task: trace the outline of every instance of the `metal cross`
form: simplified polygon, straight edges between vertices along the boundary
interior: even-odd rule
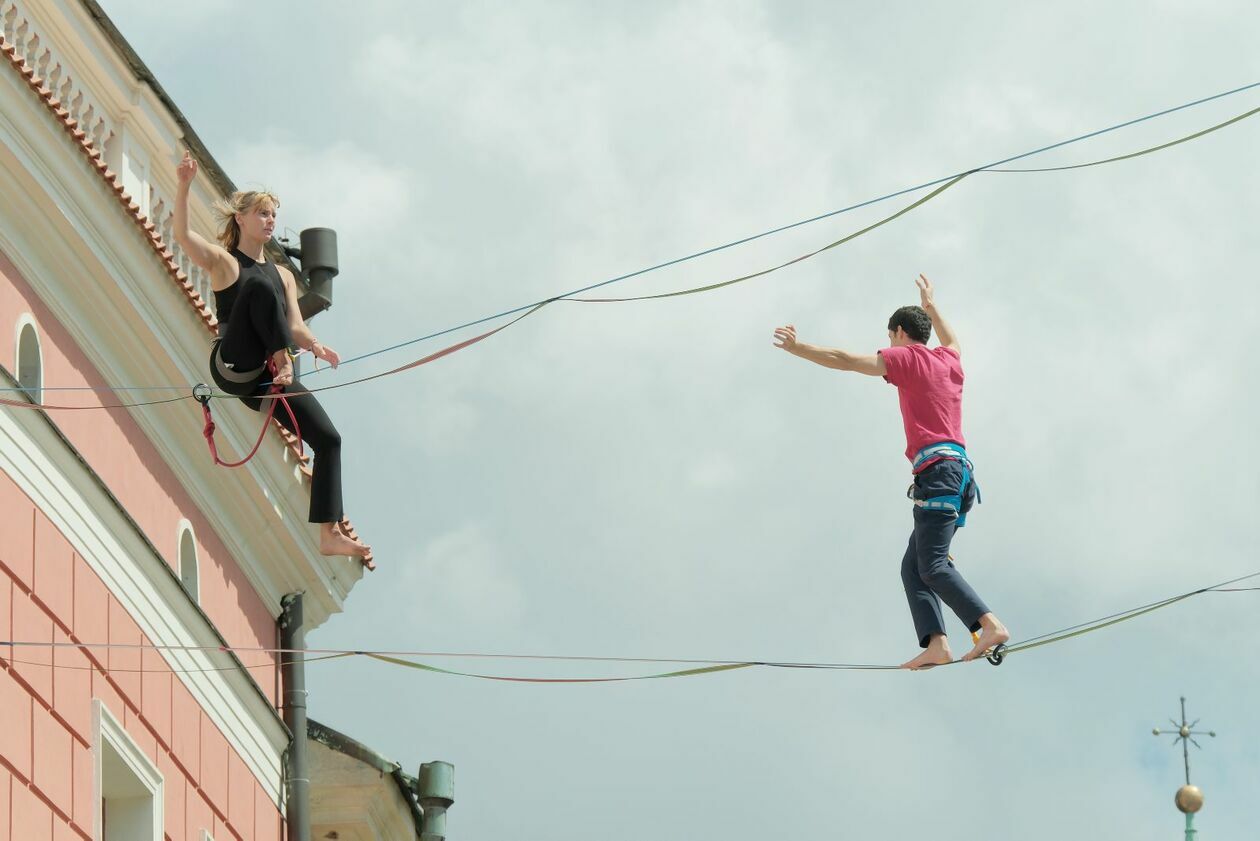
[[[1200,719],[1187,723],[1185,705],[1186,700],[1184,696],[1179,699],[1181,703],[1181,716],[1182,720],[1179,725],[1175,720],[1169,719],[1175,729],[1170,731],[1157,728],[1152,730],[1154,736],[1174,734],[1173,744],[1181,743],[1183,748],[1183,754],[1185,769],[1186,786],[1190,784],[1190,777],[1188,753],[1188,743],[1192,743],[1201,750],[1201,746],[1193,737],[1197,735],[1206,735],[1210,737],[1216,737],[1215,731],[1198,731],[1193,729],[1198,723]]]

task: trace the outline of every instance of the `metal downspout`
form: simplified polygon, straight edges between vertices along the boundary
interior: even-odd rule
[[[282,653],[283,716],[292,738],[287,755],[286,771],[287,841],[310,841],[310,780],[307,747],[307,693],[305,689],[304,655],[300,653]],[[283,611],[280,620],[281,648],[290,651],[302,651],[305,647],[305,639],[301,592],[287,595],[282,600]]]

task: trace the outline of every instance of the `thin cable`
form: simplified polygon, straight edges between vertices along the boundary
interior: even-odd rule
[[[14,408],[35,409],[47,411],[65,411],[134,408],[168,404],[191,399],[191,394],[164,399],[126,403],[80,406],[70,406],[46,404],[27,401],[22,401],[0,398],[0,405],[9,406]]]
[[[568,302],[585,303],[620,303],[671,298],[713,291],[767,275],[797,264],[866,234],[903,216],[935,198],[967,177],[968,173],[957,177],[936,188],[931,192],[893,214],[817,249],[769,268],[723,281],[669,292],[629,297],[611,298],[596,298],[578,297],[561,299]]]
[[[1118,619],[1122,621],[1126,618],[1163,607],[1184,599],[1207,592],[1216,591],[1229,585],[1260,576],[1260,571],[1199,589],[1092,620],[1026,639],[1010,645],[1010,649],[1030,647],[1032,643],[1092,626]]]
[[[725,243],[621,275],[562,294],[477,319],[342,361],[340,365],[347,365],[490,321],[509,316],[558,299],[576,296],[595,289],[699,258],[844,213],[944,183],[966,173],[983,171],[1085,140],[1163,116],[1260,87],[1260,82],[1256,82],[1094,131],[977,167],[964,170],[875,198]]]
[[[101,386],[42,386],[37,390],[44,391],[70,392],[83,391],[103,392],[122,391],[155,391],[186,390],[191,386],[185,383],[178,385],[122,386],[105,385]],[[20,386],[11,386],[7,387],[0,387],[0,392],[26,392],[33,390]]]
[[[512,326],[548,305],[551,301],[541,303],[510,321],[496,328],[442,349],[422,358],[386,371],[352,380],[314,388],[303,387],[303,391],[288,392],[276,394],[257,395],[257,400],[272,400],[295,396],[300,396],[304,393],[314,393],[323,392],[358,384],[410,370],[440,359],[484,340]],[[212,396],[218,397],[231,396],[216,391]]]
[[[171,645],[159,645],[140,643],[113,643],[0,641],[0,648],[38,647],[55,648],[232,652],[237,654],[256,653],[348,656],[355,655],[377,658],[426,657],[499,659],[545,661],[665,664],[707,666],[761,666],[783,668],[846,670],[889,670],[901,668],[893,665],[750,659],[720,659],[497,653],[458,651],[409,651],[319,648],[294,649],[290,648]],[[1228,585],[1259,577],[1259,571],[1225,581],[1030,638],[1008,645],[1008,651],[1024,650],[1102,628],[1207,592],[1227,592],[1256,590],[1260,588],[1238,588],[1227,590]]]
[[[1132,158],[1197,138],[1248,117],[1260,110],[1256,109],[1210,128],[1172,142],[1131,154],[1078,165],[1037,169],[995,169],[1001,165],[1039,154],[1258,87],[1260,81],[1176,106],[987,164],[900,190],[875,198],[716,246],[583,287],[572,291],[501,312],[344,360],[339,365],[346,365],[487,322],[526,311],[533,311],[556,300],[569,299],[592,290],[711,254],[899,196],[942,184],[969,174],[981,172],[1039,172],[1081,168]],[[49,391],[66,390],[109,391],[191,389],[193,384],[178,386],[47,387]],[[183,396],[169,400],[87,407],[37,406],[51,410],[66,410],[96,408],[131,408],[187,399]],[[704,291],[765,274],[783,267],[778,267],[733,281],[684,292]],[[334,387],[361,382],[407,369],[413,364]],[[621,299],[604,299],[599,302],[605,302],[667,297],[683,293]],[[0,400],[0,404],[27,407],[32,405]],[[321,371],[317,368],[306,377],[318,375]],[[15,391],[20,389],[0,387],[0,391]]]
[[[630,297],[610,298],[569,297],[549,300],[538,304],[504,325],[436,352],[423,358],[387,371],[337,384],[307,390],[313,393],[356,384],[402,372],[441,358],[485,339],[525,318],[556,300],[584,303],[620,303],[670,298],[712,291],[764,276],[812,258],[824,252],[837,247],[893,221],[927,203],[975,172],[969,172],[956,176],[900,210],[874,223],[803,255],[762,270],[719,282],[668,292]],[[1134,158],[1177,145],[1232,124],[1260,112],[1259,107],[1225,122],[1182,138],[1118,157],[1079,166],[1090,166],[1113,161]]]
[[[255,664],[242,664],[231,666],[199,668],[175,668],[169,666],[137,669],[99,666],[94,665],[84,666],[23,660],[7,658],[0,658],[5,662],[24,666],[45,667],[78,671],[101,671],[107,674],[116,673],[132,673],[155,674],[169,673],[180,674],[212,673],[244,670],[280,668],[293,662],[284,660]],[[301,659],[301,663],[313,663],[353,656],[352,654],[342,653]]]
[[[987,172],[1000,173],[1034,173],[1072,170],[1086,168],[1130,159],[1166,149],[1204,136],[1238,122],[1260,112],[1260,108],[1257,108],[1205,129],[1169,142],[1135,152],[1079,164],[1040,168],[1014,168],[988,169]]]

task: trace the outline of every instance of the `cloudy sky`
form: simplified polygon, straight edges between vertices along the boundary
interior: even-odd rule
[[[917,299],[912,278],[927,272],[965,347],[967,435],[986,499],[954,544],[960,567],[1020,639],[1260,569],[1253,538],[1260,487],[1254,466],[1259,186],[1260,116],[1193,143],[1130,162],[1068,173],[975,175],[896,223],[796,267],[710,295],[619,305],[555,304],[491,340],[417,372],[330,394],[325,401],[346,438],[347,508],[381,564],[309,642],[330,647],[897,663],[916,652],[897,569],[911,523],[895,390],[877,380],[815,367],[771,347],[772,328],[793,321],[803,339],[868,352],[880,348],[888,313]],[[1258,80],[1253,40],[1260,16],[1247,0],[1032,4],[795,2],[389,3],[104,0],[103,5],[239,185],[266,185],[282,196],[282,224],[337,228],[343,261],[333,310],[312,322],[320,337],[349,357]],[[1009,659],[925,673],[747,670],[707,677],[587,686],[504,685],[346,661],[310,667],[311,715],[415,769],[432,758],[457,765],[452,839],[822,838],[1049,839],[1175,837],[1181,753],[1149,732],[1178,712],[1178,695],[1220,735],[1192,759],[1208,801],[1197,822],[1204,838],[1254,837],[1259,766],[1256,592],[1207,595],[1096,634]],[[610,293],[643,294],[712,282],[783,261],[864,226],[914,199],[904,197],[612,286]],[[1030,160],[1028,166],[1083,162],[1164,142],[1260,106],[1260,88]],[[523,675],[648,674],[654,667],[435,659],[447,667]],[[348,367],[340,376],[370,374],[439,348],[433,341]]]

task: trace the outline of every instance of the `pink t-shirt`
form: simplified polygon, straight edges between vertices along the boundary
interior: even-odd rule
[[[879,351],[887,370],[885,380],[897,387],[907,442],[906,456],[913,462],[915,454],[928,445],[949,441],[965,446],[962,430],[962,396],[964,377],[959,354],[953,349],[939,346],[930,348],[920,343],[897,347],[890,347]]]

